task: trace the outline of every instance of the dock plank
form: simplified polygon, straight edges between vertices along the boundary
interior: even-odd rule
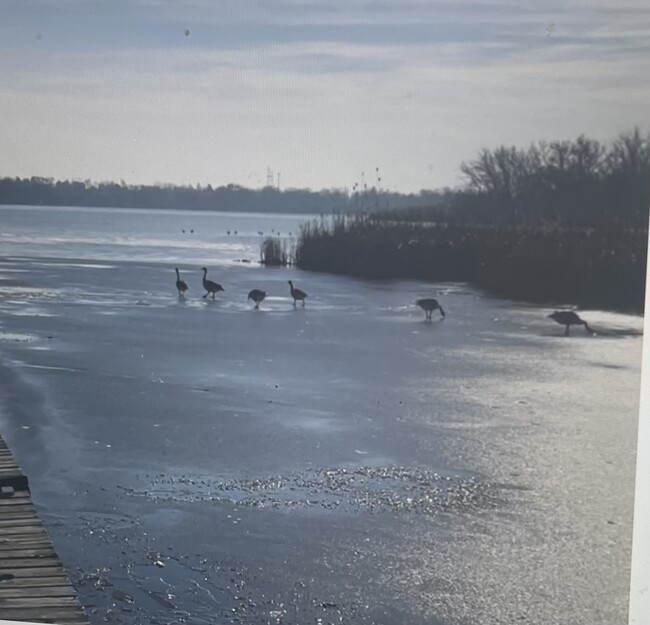
[[[35,603],[42,607],[77,607],[78,605],[75,597],[65,597],[49,596],[47,597],[30,597],[8,598],[0,598],[0,610],[14,608],[33,607]]]
[[[4,553],[10,551],[20,550],[39,549],[47,549],[51,551],[53,550],[53,546],[49,542],[40,540],[34,541],[18,541],[11,543],[0,545],[0,553]]]
[[[1,519],[5,520],[14,519],[24,519],[39,518],[36,514],[34,510],[28,507],[22,509],[14,507],[15,508],[8,508],[7,510],[3,511]]]
[[[0,589],[0,599],[39,597],[76,597],[75,591],[67,585],[54,585],[50,586],[44,586],[38,587],[28,586]]]
[[[0,560],[5,560],[9,558],[48,558],[52,556],[53,550],[51,546],[48,545],[34,549],[28,548],[22,548],[17,546],[13,549],[0,549]]]
[[[38,623],[56,623],[60,625],[90,625],[88,620],[44,526],[38,516],[31,500],[28,478],[16,463],[9,449],[0,436],[0,618]]]
[[[3,619],[10,620],[14,620],[62,625],[88,625],[88,619],[80,608],[76,609],[72,608],[60,608],[56,609],[46,607],[42,608],[3,608],[2,613]]]
[[[31,504],[31,500],[29,498],[29,493],[25,491],[15,492],[11,497],[0,497],[0,505],[19,505],[23,504],[27,502]]]
[[[33,506],[21,506],[20,505],[16,506],[3,508],[2,516],[0,519],[6,520],[20,518],[39,518]]]
[[[39,535],[46,536],[44,528],[37,526],[19,526],[15,527],[9,526],[11,527],[4,527],[2,530],[2,536],[6,539],[8,539],[10,535]]]
[[[17,527],[41,527],[41,521],[35,516],[31,518],[17,517],[6,519],[0,516],[0,532],[4,533],[4,528]]]
[[[10,570],[13,572],[17,569],[43,567],[51,567],[61,565],[57,555],[53,554],[48,557],[29,557],[6,559],[0,559],[0,571],[5,570]]]
[[[13,589],[20,588],[30,588],[39,593],[42,588],[65,587],[74,592],[74,589],[70,586],[68,578],[62,573],[48,577],[20,578],[4,581],[0,586],[0,592],[9,592]]]
[[[64,574],[61,566],[52,566],[50,567],[36,567],[18,568],[10,570],[6,570],[0,573],[0,589],[3,583],[3,575],[7,575],[11,576],[11,579],[21,578],[44,577],[60,574]]]
[[[37,534],[31,533],[24,535],[7,535],[0,539],[0,548],[11,544],[26,543],[46,543],[51,545],[51,542],[47,534]]]

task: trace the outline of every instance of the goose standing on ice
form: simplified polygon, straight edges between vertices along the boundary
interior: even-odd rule
[[[259,309],[259,304],[264,300],[266,296],[266,292],[258,289],[254,289],[249,292],[247,299],[251,300],[255,302],[254,308]]]
[[[566,325],[565,336],[569,336],[570,325],[584,325],[586,332],[593,335],[594,333],[587,323],[587,322],[582,319],[573,311],[556,311],[547,316],[561,325]]]
[[[212,293],[212,299],[215,300],[215,294],[220,291],[224,291],[223,287],[219,284],[213,281],[207,279],[207,267],[202,267],[203,275],[202,284],[206,292],[203,296],[205,300],[209,294]]]
[[[186,282],[181,279],[180,276],[179,269],[175,268],[177,279],[175,284],[179,294],[179,298],[184,298],[184,294],[189,288]]]
[[[416,301],[416,305],[423,309],[425,313],[425,320],[431,320],[432,312],[436,310],[439,310],[443,319],[445,317],[445,313],[443,309],[437,300],[433,298],[424,298]]]
[[[296,301],[301,299],[303,307],[305,306],[305,301],[308,296],[305,292],[299,289],[294,288],[293,283],[290,279],[288,283],[290,286],[290,292],[292,297],[294,301],[293,302],[294,306],[296,306]]]

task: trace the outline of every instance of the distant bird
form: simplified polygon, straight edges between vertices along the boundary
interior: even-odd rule
[[[176,287],[178,291],[179,297],[184,297],[184,294],[189,288],[185,281],[180,278],[179,268],[175,268],[177,278],[176,283]]]
[[[594,334],[593,330],[588,326],[587,322],[582,319],[573,311],[556,311],[547,316],[559,324],[566,326],[565,332],[565,336],[569,336],[570,325],[584,325],[585,329],[588,334]]]
[[[445,317],[445,313],[443,309],[437,300],[433,298],[424,298],[416,301],[416,305],[423,309],[425,313],[425,320],[431,320],[432,312],[438,309],[441,313],[441,317],[444,318]]]
[[[255,308],[259,310],[259,304],[264,300],[266,296],[266,292],[258,289],[254,289],[249,292],[247,299],[251,300],[255,302]]]
[[[213,281],[207,279],[207,268],[203,267],[202,270],[204,274],[202,281],[203,288],[207,291],[203,296],[204,300],[212,292],[212,299],[215,300],[215,294],[220,291],[224,291],[223,287],[219,284]]]
[[[292,297],[294,301],[294,307],[297,300],[301,300],[304,308],[305,304],[305,299],[309,296],[305,292],[299,289],[294,288],[293,283],[290,279],[288,283],[290,286],[290,292]]]

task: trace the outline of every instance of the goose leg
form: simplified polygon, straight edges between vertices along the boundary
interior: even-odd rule
[[[565,332],[565,336],[569,336],[569,332],[570,326],[568,323],[566,326]]]
[[[202,297],[204,298],[202,299],[206,299],[209,293],[210,292],[206,292]]]

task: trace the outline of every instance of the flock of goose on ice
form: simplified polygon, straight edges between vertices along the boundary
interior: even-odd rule
[[[570,326],[575,325],[583,325],[588,334],[595,334],[588,324],[573,311],[556,311],[547,316],[565,327],[565,336],[569,336]],[[437,310],[440,312],[441,318],[445,318],[445,313],[439,302],[433,298],[422,298],[414,303],[424,311],[426,321],[431,321],[432,313]],[[223,286],[207,278],[207,268],[203,267],[202,285],[205,291],[204,300],[210,295],[215,299],[215,295],[220,291],[224,291]],[[306,292],[293,286],[293,282],[289,279],[288,283],[294,307],[299,300],[305,307],[305,301],[308,296]],[[248,299],[254,301],[254,308],[259,309],[259,304],[268,296],[264,290],[254,289],[248,293]],[[176,277],[176,288],[180,298],[184,298],[185,294],[189,287],[185,281],[181,279],[179,269],[175,267]]]

